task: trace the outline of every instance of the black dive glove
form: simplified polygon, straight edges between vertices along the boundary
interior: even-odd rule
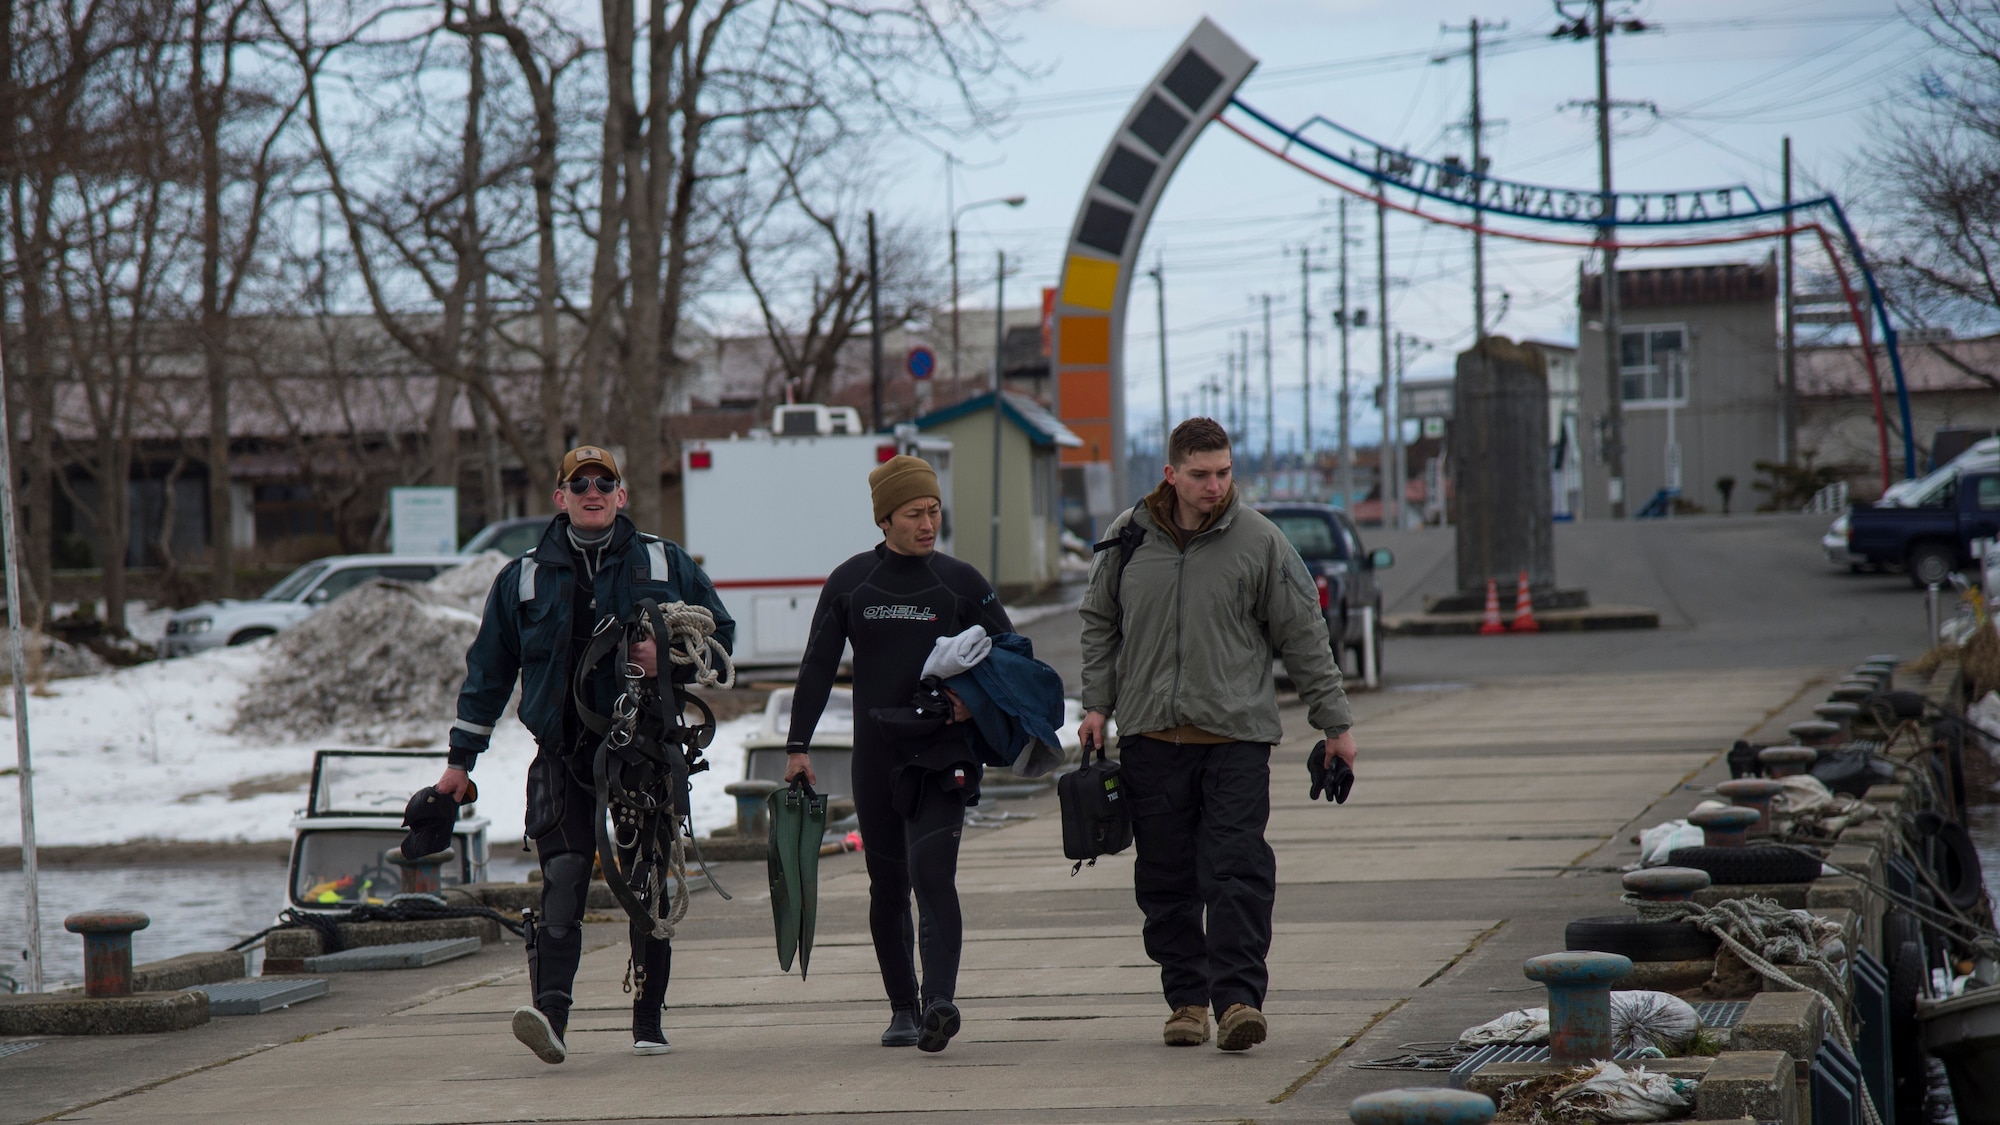
[[[1354,784],[1355,776],[1351,766],[1343,759],[1335,758],[1331,772],[1325,764],[1327,742],[1322,739],[1314,744],[1309,754],[1308,765],[1311,782],[1310,800],[1319,800],[1323,792],[1327,800],[1335,803],[1344,804]]]

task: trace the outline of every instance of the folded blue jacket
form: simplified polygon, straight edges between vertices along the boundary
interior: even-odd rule
[[[988,764],[1009,766],[1018,777],[1037,777],[1049,774],[1066,759],[1057,731],[1065,717],[1063,684],[1057,671],[1034,657],[1030,640],[1017,633],[1002,633],[992,636],[992,648],[977,665],[943,681],[970,709],[983,758]]]

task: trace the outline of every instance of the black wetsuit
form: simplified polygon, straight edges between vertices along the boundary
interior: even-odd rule
[[[955,884],[955,868],[964,812],[962,801],[934,785],[921,787],[921,798],[907,816],[897,810],[892,795],[893,773],[903,760],[871,716],[871,709],[905,707],[919,687],[922,668],[936,640],[980,624],[991,634],[1013,629],[987,580],[973,566],[937,552],[922,557],[898,555],[882,543],[836,567],[822,591],[794,696],[788,747],[794,752],[806,751],[830,693],[845,645],[852,642],[854,710],[852,786],[870,881],[870,928],[886,991],[893,1007],[916,1008],[920,999],[913,954],[916,936],[910,910],[913,891],[921,920],[923,962],[922,1001],[953,998],[963,936]]]

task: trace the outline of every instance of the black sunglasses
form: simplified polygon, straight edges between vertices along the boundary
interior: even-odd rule
[[[620,482],[615,478],[599,477],[575,477],[566,482],[569,491],[577,495],[587,494],[591,490],[593,482],[600,493],[607,495],[614,493],[620,486]]]

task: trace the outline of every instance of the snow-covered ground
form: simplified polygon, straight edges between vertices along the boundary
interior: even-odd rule
[[[29,715],[37,840],[43,846],[116,844],[137,841],[265,841],[291,838],[290,822],[305,803],[314,749],[353,745],[335,740],[279,743],[229,733],[239,698],[272,652],[269,640],[168,661],[159,661],[94,676],[52,681],[45,696],[29,696]],[[519,833],[525,810],[525,773],[535,747],[525,728],[510,714],[473,773],[480,786],[479,813],[491,820],[495,852]],[[734,820],[734,803],[721,787],[743,775],[743,739],[757,728],[763,716],[754,713],[721,725],[707,755],[714,766],[692,779],[695,829],[702,834]],[[0,846],[20,844],[19,794],[13,718],[0,719]],[[441,752],[452,715],[440,715],[432,748]]]

